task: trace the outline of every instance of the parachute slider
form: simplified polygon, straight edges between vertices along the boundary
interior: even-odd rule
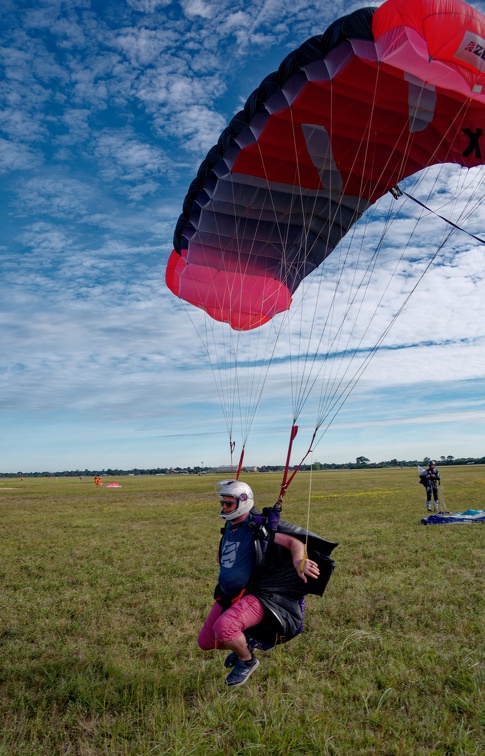
[[[402,191],[398,185],[396,185],[389,190],[394,199],[398,199],[403,196],[403,192]]]

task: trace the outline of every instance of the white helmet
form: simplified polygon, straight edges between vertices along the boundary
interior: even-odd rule
[[[240,516],[249,512],[254,506],[254,496],[250,487],[246,484],[240,481],[233,479],[221,481],[215,484],[214,489],[218,497],[223,496],[231,496],[237,499],[237,505],[235,511],[227,514],[222,510],[220,514],[221,518],[226,521],[230,521]]]

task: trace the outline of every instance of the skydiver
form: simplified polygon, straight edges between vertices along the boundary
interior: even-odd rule
[[[254,495],[248,484],[235,480],[227,480],[215,485],[216,491],[220,497],[221,517],[225,522],[219,549],[219,576],[214,595],[215,601],[198,636],[198,644],[202,650],[225,649],[230,651],[224,663],[226,668],[232,668],[225,681],[228,686],[235,687],[243,685],[260,664],[254,653],[255,646],[268,649],[277,643],[290,639],[302,631],[302,596],[311,591],[322,595],[324,587],[320,590],[307,589],[308,580],[319,581],[320,567],[316,560],[306,557],[304,541],[279,530],[292,529],[301,535],[305,530],[281,521],[277,531],[266,528],[254,504]],[[249,633],[258,634],[258,630],[273,640],[266,647],[259,644]],[[323,571],[328,573],[327,581],[333,568],[333,561],[326,556],[319,560]],[[277,584],[268,585],[271,568],[279,561]],[[311,535],[325,546],[321,550],[327,556],[335,545]],[[285,585],[282,581],[283,572],[287,575]]]
[[[435,510],[437,513],[439,508],[438,499],[438,487],[441,481],[439,472],[434,461],[430,461],[427,469],[421,473],[419,482],[425,486],[426,490],[426,508],[428,511],[432,511],[431,501],[433,497]]]

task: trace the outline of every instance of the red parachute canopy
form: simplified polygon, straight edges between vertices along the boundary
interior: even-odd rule
[[[166,282],[171,292],[239,331],[256,328],[290,307],[292,295],[301,281],[325,259],[363,212],[404,178],[436,163],[454,163],[467,167],[484,164],[482,135],[485,125],[485,16],[460,0],[388,0],[378,8],[364,8],[334,22],[324,34],[310,39],[285,59],[278,70],[266,78],[222,134],[217,145],[208,154],[190,188],[174,235],[174,248],[167,265]]]

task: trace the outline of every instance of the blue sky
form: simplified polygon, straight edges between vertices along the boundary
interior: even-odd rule
[[[221,0],[217,2],[154,0],[3,0],[0,52],[2,106],[0,116],[1,225],[0,252],[0,472],[230,464],[228,433],[216,385],[219,378],[209,369],[206,348],[214,361],[226,362],[229,335],[212,329],[205,348],[195,331],[206,327],[198,313],[188,313],[164,286],[164,270],[184,195],[205,153],[257,85],[294,48],[361,4],[302,0]],[[312,455],[316,461],[347,462],[363,455],[371,460],[482,456],[485,452],[485,246],[458,232],[445,244]],[[362,230],[366,240],[379,239],[388,207],[397,215],[376,272],[380,294],[361,304],[359,314],[379,308],[383,316],[357,337],[364,350],[374,344],[425,269],[449,227],[425,213],[410,244],[405,246],[420,210],[410,202],[391,209],[393,201],[385,197]],[[246,463],[284,463],[293,409],[294,369],[289,367],[289,350],[298,351],[295,332],[306,333],[321,282],[317,275],[294,300],[297,328],[279,342],[247,442]],[[436,210],[483,237],[485,211],[474,193],[484,178],[479,171],[466,177],[447,166],[425,175],[413,190]],[[261,365],[249,371],[249,363],[267,358],[272,331],[268,328],[259,343],[238,341],[240,387],[266,374]],[[317,414],[317,388],[304,406],[294,461],[307,449]],[[326,345],[309,340],[307,349],[322,354]],[[238,411],[234,411],[234,437],[240,450]],[[389,276],[405,247],[398,276]],[[224,382],[231,370],[218,373]]]

